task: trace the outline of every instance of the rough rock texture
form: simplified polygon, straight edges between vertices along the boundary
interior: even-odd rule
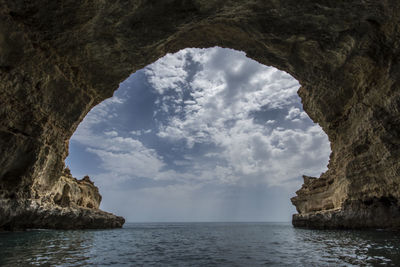
[[[0,209],[2,217],[2,221],[1,229],[6,230],[11,230],[31,228],[75,229],[88,228],[113,228],[120,227],[124,224],[125,220],[121,217],[99,210],[101,196],[98,189],[87,175],[83,179],[79,180],[71,176],[69,169],[64,169],[63,173],[50,190],[40,191],[38,195],[33,199],[2,198]]]
[[[271,65],[288,72],[303,85],[299,91],[305,110],[314,121],[320,124],[329,137],[332,149],[328,171],[317,179],[306,178],[303,186],[292,200],[300,213],[293,217],[293,225],[320,228],[399,227],[400,193],[400,96],[399,31],[400,5],[398,0],[301,1],[293,0],[270,0],[225,1],[221,0],[101,1],[0,0],[0,197],[2,203],[13,202],[17,210],[29,210],[30,204],[48,194],[59,181],[68,151],[68,141],[78,124],[92,107],[111,95],[126,77],[169,52],[174,52],[187,47],[202,47],[221,46],[245,51],[248,56],[266,65]],[[45,216],[60,205],[49,207],[38,204],[41,213],[31,213],[31,227],[44,225],[51,220]],[[18,214],[10,212],[10,206],[0,205],[0,225],[21,220]],[[86,222],[76,222],[66,214],[58,213],[58,218],[69,217],[72,225],[84,227]],[[98,214],[95,209],[81,209]],[[79,218],[86,218],[82,212]]]
[[[40,196],[38,199],[45,200],[50,199],[56,204],[63,207],[82,207],[92,209],[98,209],[101,201],[101,196],[99,193],[98,189],[90,179],[87,175],[82,180],[78,180],[70,175],[70,173],[64,173],[57,182],[56,182],[51,191],[44,191],[45,195]]]

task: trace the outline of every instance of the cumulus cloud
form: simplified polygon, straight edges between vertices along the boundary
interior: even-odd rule
[[[180,86],[185,83],[188,75],[188,73],[185,67],[187,65],[186,56],[190,50],[183,50],[176,54],[169,54],[165,56],[162,60],[157,61],[157,64],[153,64],[145,69],[145,71],[149,78],[149,82],[153,85],[153,87],[159,94],[163,94],[166,90],[175,90],[180,93]]]
[[[330,151],[328,139],[319,126],[313,124],[301,107],[300,100],[296,93],[299,87],[299,83],[288,74],[271,67],[264,66],[245,57],[244,53],[227,49],[213,48],[211,49],[186,49],[174,54],[170,54],[145,68],[143,72],[156,96],[153,113],[157,127],[131,130],[125,125],[113,124],[104,122],[118,119],[124,105],[129,106],[129,97],[124,98],[115,96],[103,102],[92,110],[78,128],[72,139],[85,147],[86,151],[99,159],[99,168],[103,171],[94,177],[104,185],[110,185],[109,180],[124,182],[123,181],[142,178],[154,181],[172,181],[181,185],[204,186],[211,184],[244,186],[262,184],[269,186],[292,186],[301,182],[300,174],[318,175],[325,170]],[[151,148],[143,142],[148,135],[167,143],[162,150],[157,144]]]
[[[295,121],[300,121],[302,119],[307,119],[308,116],[307,115],[305,112],[300,110],[300,108],[293,107],[292,106],[288,112],[288,114],[285,118],[285,119]]]
[[[165,164],[162,159],[154,149],[147,148],[138,140],[134,138],[121,136],[116,129],[112,130],[98,131],[98,128],[102,128],[101,124],[108,120],[110,117],[115,117],[117,107],[125,102],[121,99],[115,96],[106,100],[97,106],[86,116],[85,120],[81,123],[71,139],[72,142],[77,142],[85,146],[87,151],[97,156],[101,162],[101,168],[110,176],[116,176],[117,180],[126,179],[126,177],[156,177]],[[150,133],[151,130],[138,131],[139,135],[143,133]]]
[[[202,144],[213,144],[220,150],[213,158],[219,162],[214,166],[212,175],[215,179],[225,183],[237,183],[262,182],[272,185],[282,185],[295,179],[302,173],[317,175],[325,169],[330,150],[328,141],[320,126],[312,125],[305,112],[301,110],[300,102],[296,93],[299,87],[299,83],[288,74],[271,67],[264,66],[246,58],[243,53],[227,49],[215,48],[206,50],[198,49],[187,49],[173,55],[169,55],[146,68],[148,79],[159,95],[160,110],[168,113],[168,117],[159,127],[158,136],[171,141],[184,140],[189,149]],[[253,114],[262,111],[268,118],[268,113],[274,110],[281,110],[287,113],[279,121],[268,119],[262,124],[256,122]],[[162,108],[162,104],[168,103],[169,109]],[[190,77],[188,69],[194,74]]]
[[[150,129],[144,130],[145,129],[141,130],[134,130],[130,132],[132,135],[136,136],[140,136],[144,134],[148,134],[152,132],[152,130]]]
[[[95,160],[81,159],[93,165],[87,170],[104,195],[103,208],[126,216],[132,220],[138,216],[144,220],[180,219],[183,214],[194,220],[205,218],[220,220],[244,218],[264,219],[289,218],[290,208],[289,197],[302,181],[301,174],[317,176],[326,169],[330,150],[327,137],[320,127],[312,123],[302,108],[300,100],[296,93],[299,87],[299,83],[288,74],[271,67],[264,66],[245,57],[244,53],[228,49],[213,48],[209,49],[186,49],[174,54],[169,54],[128,79],[117,93],[94,108],[79,126],[71,140],[71,144],[79,144],[85,152],[93,156]],[[134,79],[147,81],[146,86],[131,96],[138,84]],[[269,207],[262,216],[257,205],[260,201]],[[282,212],[272,215],[276,210],[275,203],[279,198]],[[144,117],[148,120],[153,116],[152,123],[143,123]]]
[[[118,133],[114,130],[110,131],[107,131],[103,133],[107,136],[114,137],[118,136]]]
[[[105,130],[100,127],[102,123],[118,116],[117,111],[118,106],[124,103],[124,100],[116,96],[113,96],[94,107],[88,114],[83,121],[79,126],[72,137],[71,141],[79,142],[79,143],[87,145],[97,145],[99,134],[96,132],[100,131],[107,136],[114,135],[117,133],[115,130],[109,129]]]

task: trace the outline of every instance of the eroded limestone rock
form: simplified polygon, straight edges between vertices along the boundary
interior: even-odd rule
[[[317,179],[308,179],[293,201],[300,213],[293,218],[294,225],[312,227],[398,227],[400,191],[400,101],[399,26],[400,2],[396,0],[304,1],[291,0],[215,1],[192,0],[140,1],[41,1],[0,0],[0,204],[0,228],[6,225],[16,225],[23,220],[31,223],[22,227],[68,227],[64,224],[56,226],[54,222],[66,219],[72,227],[90,227],[95,220],[110,226],[100,219],[103,213],[94,208],[68,209],[69,205],[77,204],[79,199],[57,197],[50,192],[61,183],[69,184],[61,176],[68,150],[68,141],[79,123],[91,108],[113,94],[118,84],[135,71],[144,67],[167,53],[190,47],[205,47],[220,46],[245,51],[247,55],[263,64],[274,66],[289,73],[299,81],[302,86],[299,91],[306,112],[328,134],[332,150],[328,171]],[[75,185],[57,190],[62,197],[79,187]],[[60,203],[46,206],[42,198],[50,195]]]
[[[41,191],[42,195],[36,195],[35,198],[22,201],[16,198],[8,199],[1,198],[0,212],[2,224],[1,229],[10,230],[33,228],[74,229],[89,228],[95,229],[98,228],[113,228],[120,227],[124,224],[125,220],[121,217],[99,210],[101,196],[98,189],[87,175],[81,181],[73,177],[67,168],[63,173],[50,190]]]

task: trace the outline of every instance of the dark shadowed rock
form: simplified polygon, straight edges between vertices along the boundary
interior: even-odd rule
[[[0,0],[0,203],[0,227],[29,227],[73,228],[122,226],[122,219],[100,211],[95,206],[98,200],[83,200],[86,206],[72,206],[80,201],[71,194],[73,189],[83,185],[62,176],[64,160],[68,154],[68,141],[80,122],[92,107],[111,96],[121,82],[133,72],[146,66],[166,54],[188,47],[211,47],[216,45],[245,51],[249,57],[263,64],[274,66],[289,73],[301,83],[299,91],[306,112],[328,134],[332,150],[328,170],[318,179],[307,178],[302,188],[292,200],[299,213],[292,218],[295,226],[328,228],[399,227],[400,171],[400,104],[399,23],[400,5],[397,0],[304,1],[290,0],[262,1],[204,1],[200,0],[136,1],[39,1]]]

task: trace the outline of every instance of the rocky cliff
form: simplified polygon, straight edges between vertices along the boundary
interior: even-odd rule
[[[13,197],[2,197],[0,211],[2,224],[1,229],[6,230],[13,230],[31,228],[73,229],[92,228],[90,229],[103,228],[115,228],[120,227],[124,224],[125,220],[121,217],[99,210],[101,196],[98,189],[87,175],[79,181],[72,176],[68,168],[65,168],[61,175],[49,190],[37,192],[34,198],[28,199],[21,199]]]
[[[90,218],[104,218],[98,209],[78,206],[79,197],[65,197],[61,184],[69,184],[65,191],[72,192],[76,186],[68,183],[62,175],[64,160],[68,153],[68,141],[80,122],[91,108],[114,93],[119,84],[133,72],[144,67],[169,52],[174,52],[187,47],[203,47],[220,46],[245,51],[248,56],[266,65],[274,66],[289,73],[299,81],[302,86],[299,91],[306,112],[328,134],[332,150],[328,171],[319,178],[305,178],[305,183],[292,200],[299,213],[292,218],[295,226],[326,228],[399,227],[400,193],[400,97],[399,30],[400,4],[397,0],[301,1],[293,0],[211,1],[195,0],[65,1],[40,0],[36,1],[0,0],[0,202],[0,227],[16,225],[23,227],[91,227]],[[65,217],[69,224],[56,225],[50,221],[61,222]],[[49,203],[43,199],[51,195],[52,199]],[[93,205],[98,202],[93,200],[84,203]],[[54,188],[60,188],[54,196]],[[19,223],[30,220],[30,224]],[[112,226],[103,221],[105,227]]]

